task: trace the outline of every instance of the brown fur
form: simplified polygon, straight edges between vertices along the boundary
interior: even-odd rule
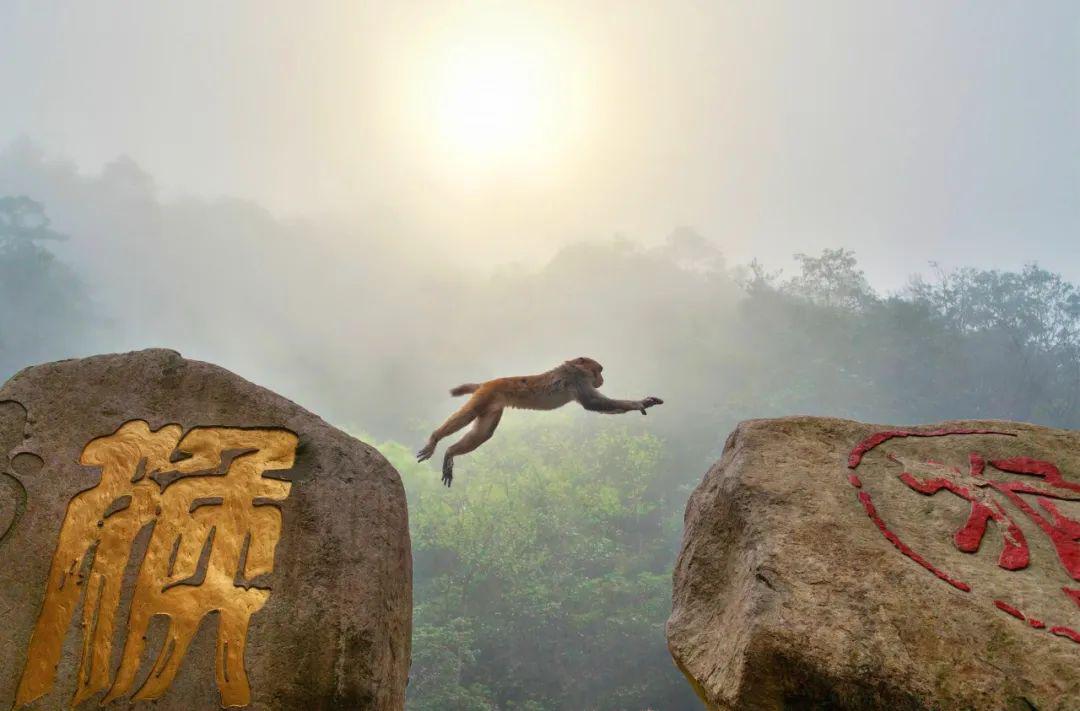
[[[490,438],[498,425],[505,407],[550,411],[575,400],[587,409],[607,413],[618,413],[636,411],[646,414],[646,409],[663,402],[659,398],[649,397],[642,400],[613,400],[599,393],[597,389],[603,385],[602,366],[593,359],[582,357],[563,362],[560,366],[541,374],[500,378],[479,384],[465,384],[451,389],[451,394],[456,396],[472,393],[470,399],[433,432],[425,445],[417,454],[418,461],[424,461],[432,456],[439,441],[474,421],[473,429],[446,450],[443,462],[443,483],[450,487],[453,477],[453,458],[474,450]]]

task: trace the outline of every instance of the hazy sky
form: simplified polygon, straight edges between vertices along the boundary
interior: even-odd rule
[[[777,264],[796,252],[841,245],[856,249],[873,281],[892,287],[933,258],[947,265],[1014,267],[1033,259],[1080,281],[1080,2],[817,1],[714,3],[630,2],[463,3],[206,1],[172,3],[3,0],[0,4],[0,144],[23,134],[91,173],[120,154],[129,155],[156,179],[163,196],[224,194],[252,198],[279,215],[338,213],[359,220],[390,214],[401,227],[385,236],[440,248],[479,264],[545,256],[563,241],[622,233],[644,240],[660,239],[678,225],[689,225],[719,242],[733,262],[758,257]]]

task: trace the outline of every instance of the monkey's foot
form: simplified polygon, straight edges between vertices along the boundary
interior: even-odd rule
[[[442,483],[448,488],[452,485],[453,475],[453,460],[449,458],[444,460],[443,467]]]
[[[429,440],[429,442],[416,453],[417,461],[422,462],[430,458],[433,454],[437,444]]]

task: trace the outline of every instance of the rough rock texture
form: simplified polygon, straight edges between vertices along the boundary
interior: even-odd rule
[[[342,433],[295,404],[218,367],[189,360],[172,351],[152,350],[43,365],[20,372],[0,390],[0,708],[60,709],[78,699],[78,708],[96,708],[110,688],[119,699],[111,708],[212,709],[231,704],[256,709],[402,709],[410,659],[411,559],[405,496],[398,474],[374,449]],[[126,685],[117,681],[125,664],[132,675]],[[137,701],[138,696],[158,696],[157,701]]]
[[[683,544],[674,575],[674,605],[667,629],[670,652],[710,708],[742,710],[796,708],[861,709],[1078,709],[1080,699],[1080,433],[1009,422],[951,422],[911,428],[871,425],[842,420],[799,417],[745,422],[729,437],[722,457],[692,495],[686,511]]]

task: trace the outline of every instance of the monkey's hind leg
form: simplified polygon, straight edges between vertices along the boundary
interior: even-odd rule
[[[480,415],[468,433],[448,448],[444,456],[442,481],[445,486],[450,487],[453,479],[453,460],[455,456],[466,454],[476,449],[490,438],[498,425],[502,415],[502,408]]]
[[[423,462],[432,456],[439,441],[444,438],[460,430],[476,418],[476,412],[471,402],[466,404],[451,416],[438,428],[433,432],[425,444],[417,453],[417,462]]]

